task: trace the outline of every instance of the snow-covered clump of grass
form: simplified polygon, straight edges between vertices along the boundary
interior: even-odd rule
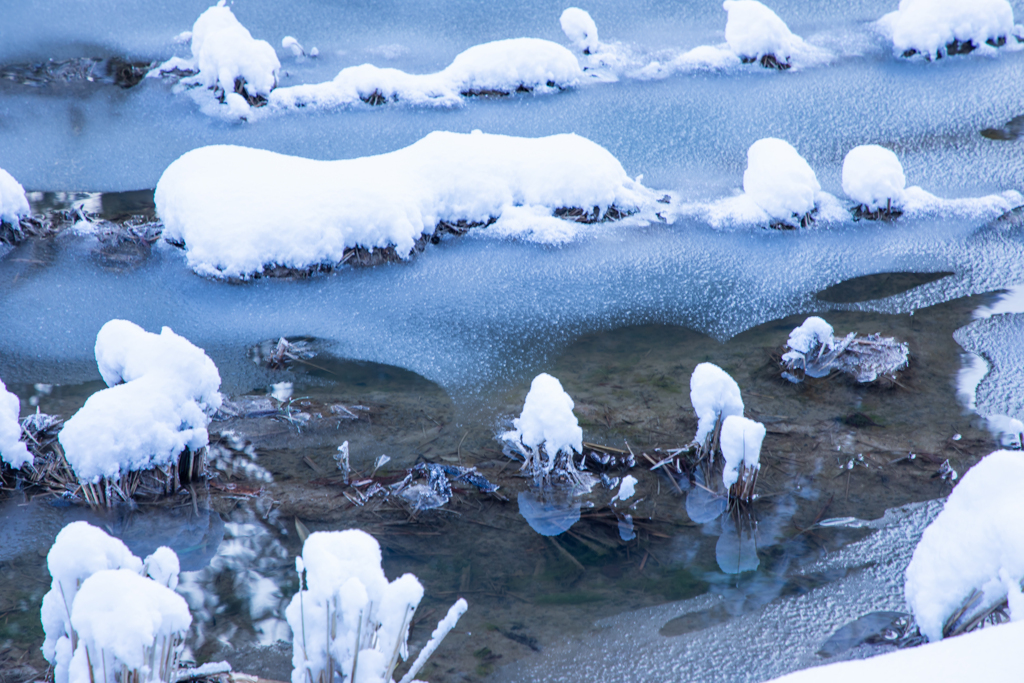
[[[725,36],[730,49],[745,62],[759,62],[763,67],[782,69],[787,69],[792,66],[791,59],[796,52],[804,48],[803,40],[791,32],[786,23],[769,8],[756,0],[727,0],[722,4],[728,15]]]
[[[899,213],[905,201],[906,181],[902,166],[896,154],[890,150],[877,145],[860,145],[849,151],[844,160],[842,172],[842,187],[847,196],[858,204],[857,209],[861,215],[868,217],[890,216]]]
[[[34,459],[25,443],[21,441],[22,430],[19,419],[20,413],[20,400],[16,395],[8,391],[5,384],[0,379],[0,460],[14,469],[20,469],[26,464],[32,464]]]
[[[721,448],[724,459],[723,484],[732,497],[748,503],[752,498],[760,466],[759,457],[762,443],[766,433],[765,425],[739,415],[730,415],[723,420],[720,440]]]
[[[812,168],[788,142],[775,138],[764,138],[752,144],[748,151],[748,164],[743,179],[743,189],[747,196],[768,215],[773,225],[784,227],[806,227],[811,221],[821,187]]]
[[[966,473],[951,493],[942,512],[924,532],[906,572],[905,596],[922,634],[932,641],[979,627],[986,621],[996,622],[1006,619],[997,609],[1004,604],[1012,620],[1024,619],[1024,597],[1021,586],[1024,573],[1024,499],[1020,493],[1024,478],[1024,454],[1012,451],[996,451],[983,459]]]
[[[882,377],[894,381],[898,372],[906,368],[909,362],[909,346],[891,337],[883,337],[878,334],[871,334],[861,338],[854,332],[849,333],[843,338],[836,340],[832,326],[820,317],[811,316],[790,333],[781,361],[783,369],[782,376],[794,383],[799,383],[807,376],[817,378],[825,377],[836,371],[850,375],[861,383],[873,382]]]
[[[617,217],[653,206],[657,195],[627,176],[620,163],[604,147],[572,134],[533,139],[475,133],[434,132],[409,147],[377,156],[335,161],[318,161],[236,146],[212,146],[192,150],[171,164],[160,178],[155,195],[156,208],[165,225],[164,238],[185,248],[189,265],[200,274],[221,278],[246,279],[277,266],[305,271],[336,266],[354,256],[354,250],[383,250],[383,258],[405,258],[443,223],[450,232],[461,233],[469,227],[492,223],[511,208],[535,208],[549,218],[574,208],[586,221]],[[542,222],[532,240],[548,242],[552,227]]]
[[[180,651],[178,645],[191,620],[185,601],[174,593],[179,571],[178,557],[169,548],[161,547],[144,561],[133,555],[124,543],[90,524],[80,521],[65,526],[58,534],[47,556],[47,566],[52,578],[51,587],[42,600],[41,619],[45,637],[42,649],[44,656],[54,667],[54,683],[112,682],[137,679],[119,678],[125,668],[148,672],[139,681],[169,681]],[[91,583],[90,578],[101,573],[107,576]],[[106,661],[106,673],[96,665]],[[92,663],[94,677],[90,678],[88,663]]]
[[[695,441],[701,445],[713,437],[719,422],[730,416],[743,416],[744,406],[739,387],[735,380],[717,365],[705,362],[696,366],[690,378],[690,395],[691,403],[698,418],[698,426]]]
[[[509,95],[515,92],[552,92],[576,86],[583,74],[578,61],[570,51],[554,42],[533,38],[517,38],[495,41],[473,46],[456,56],[452,63],[440,72],[425,74],[412,74],[393,68],[383,68],[368,64],[344,68],[332,81],[278,88],[270,95],[269,108],[273,110],[301,107],[330,108],[365,102],[372,105],[398,102],[415,105],[453,106],[460,104],[464,96],[485,95]]]
[[[513,421],[513,429],[501,435],[501,439],[512,445],[524,455],[523,469],[528,471],[538,484],[549,481],[555,471],[564,472],[572,477],[576,470],[573,460],[574,453],[582,453],[582,431],[573,412],[574,402],[564,390],[558,379],[546,373],[534,377],[520,416]]]
[[[65,423],[58,437],[66,458],[80,482],[96,484],[102,479],[115,480],[129,473],[157,468],[178,468],[178,475],[170,476],[175,489],[179,479],[187,482],[201,467],[201,453],[208,443],[209,416],[220,407],[222,399],[219,391],[220,377],[215,365],[203,351],[165,326],[159,335],[147,332],[129,321],[111,320],[98,332],[95,353],[101,375],[109,387],[91,396],[77,413]],[[194,458],[183,465],[178,458],[186,452]]]
[[[234,111],[247,111],[251,105],[265,104],[268,96],[277,85],[280,63],[273,47],[267,41],[254,39],[251,34],[236,18],[224,0],[204,11],[195,22],[191,34],[192,60],[177,58],[169,60],[152,71],[153,75],[176,71],[196,74],[182,82],[185,86],[200,85],[216,92],[218,99]]]
[[[882,17],[878,22],[878,27],[892,41],[894,54],[905,57],[921,55],[928,59],[971,52],[977,50],[992,51],[1009,43],[1014,46],[1024,31],[1015,25],[1011,4],[1006,0],[901,0],[898,9]]]
[[[563,31],[576,48],[585,54],[591,54],[597,51],[600,45],[596,24],[588,12],[576,7],[570,7],[563,11],[560,17],[560,25]]]
[[[301,558],[296,558],[296,567],[302,587],[286,608],[286,618],[293,632],[293,664],[292,683],[361,683],[367,681],[389,683],[400,658],[408,659],[408,632],[413,615],[423,596],[423,588],[415,576],[408,573],[389,583],[382,569],[380,547],[375,539],[363,531],[351,530],[313,533],[304,542]],[[465,600],[459,598],[401,681],[405,683],[413,679],[429,656],[467,608]]]
[[[19,223],[21,218],[29,215],[30,208],[24,188],[11,174],[0,167],[0,224],[6,223],[16,227]]]

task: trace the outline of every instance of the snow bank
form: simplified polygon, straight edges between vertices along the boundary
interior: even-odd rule
[[[24,189],[6,170],[0,168],[0,223],[6,223],[14,225],[18,225],[21,217],[29,215],[30,209]]]
[[[743,179],[743,188],[748,197],[770,216],[774,221],[798,227],[816,207],[816,200],[821,188],[814,172],[808,164],[788,142],[775,138],[764,138],[754,143],[748,150],[748,164]]]
[[[1024,648],[1019,647],[1024,638],[1024,623],[1011,623],[981,630],[958,637],[918,647],[904,649],[867,659],[843,662],[804,670],[773,679],[773,683],[905,683],[909,681],[984,681],[993,682],[1018,680],[1024,667]]]
[[[135,618],[147,609],[146,599],[130,600],[119,605],[125,611],[99,617],[93,606],[78,608],[79,621],[74,621],[79,597],[91,576],[110,570],[120,570],[167,592],[178,583],[178,558],[170,548],[161,547],[143,561],[132,554],[122,541],[83,521],[67,524],[58,534],[47,556],[47,566],[52,578],[50,590],[43,598],[40,614],[45,637],[42,648],[44,656],[54,667],[55,683],[69,683],[69,665],[71,682],[90,680],[79,664],[72,664],[73,644],[77,644],[80,652],[83,635],[78,631],[82,624],[98,639],[115,638],[127,643],[127,639],[145,636],[145,630],[134,631],[141,625],[133,621],[131,633],[121,633],[118,625]],[[180,624],[183,601],[169,611]],[[166,595],[158,592],[157,603],[166,604]],[[121,599],[109,596],[104,588],[97,591],[114,601]],[[143,593],[152,592],[149,586],[141,589]],[[99,652],[90,645],[92,653]],[[121,662],[129,662],[119,655]],[[101,676],[97,681],[109,680]],[[186,606],[184,616],[189,617]],[[143,575],[152,579],[142,579]]]
[[[997,451],[986,457],[967,472],[950,495],[943,510],[924,533],[907,570],[905,592],[907,601],[923,634],[932,642],[943,638],[943,625],[976,589],[983,594],[977,610],[982,610],[1008,598],[1012,620],[1024,619],[1024,597],[1021,593],[1021,583],[1024,578],[1024,526],[1019,522],[1024,516],[1024,498],[1019,494],[1024,478],[1024,453],[1011,451]]]
[[[721,368],[711,363],[700,363],[693,371],[690,381],[690,399],[698,419],[698,429],[694,440],[701,445],[714,429],[718,419],[730,416],[742,416],[744,407],[739,387],[735,381]]]
[[[349,248],[394,248],[400,257],[408,256],[419,238],[432,233],[439,221],[483,224],[514,207],[534,207],[548,212],[560,207],[598,208],[602,214],[612,206],[629,213],[651,204],[655,195],[631,178],[605,148],[573,134],[532,139],[477,133],[434,132],[409,147],[383,155],[336,161],[317,161],[240,147],[212,146],[191,151],[170,165],[157,184],[155,199],[167,241],[184,243],[189,264],[198,273],[215,277],[244,278],[260,273],[270,264],[302,269],[341,262]]]
[[[725,462],[723,473],[723,484],[727,490],[741,479],[741,471],[746,471],[745,477],[760,469],[759,456],[766,429],[763,424],[738,415],[729,415],[724,419],[721,433],[720,446]]]
[[[725,36],[730,49],[744,61],[751,62],[761,60],[767,67],[772,57],[779,66],[788,66],[795,51],[804,45],[802,39],[791,32],[786,24],[770,9],[756,0],[727,0],[722,4],[728,15]]]
[[[78,593],[71,611],[71,623],[78,636],[78,643],[69,666],[70,683],[116,683],[123,667],[140,677],[132,680],[159,682],[170,681],[176,671],[181,642],[191,623],[191,618],[186,601],[167,587],[127,569],[100,570],[84,581]]]
[[[31,464],[34,459],[24,443],[20,441],[22,431],[19,419],[20,415],[20,400],[16,395],[8,391],[5,384],[0,379],[0,459],[15,469],[19,469],[27,463]]]
[[[381,104],[388,101],[419,105],[452,106],[461,103],[463,96],[482,94],[510,94],[517,91],[551,92],[576,86],[583,74],[576,57],[564,47],[550,41],[532,38],[518,38],[496,41],[474,46],[457,55],[451,64],[440,72],[429,74],[410,74],[400,70],[366,64],[345,68],[331,81],[318,84],[309,84],[278,88],[270,95],[269,110],[300,107],[336,107],[363,102]]]
[[[101,478],[115,478],[124,473],[172,464],[185,447],[197,452],[208,444],[208,416],[221,406],[220,377],[215,366],[203,351],[165,327],[159,335],[149,333],[128,321],[111,320],[97,334],[96,355],[101,374],[110,387],[91,396],[77,413],[66,422],[59,436],[67,460],[81,481],[97,482]]]
[[[878,21],[879,28],[892,42],[895,55],[907,57],[920,53],[930,59],[980,48],[991,49],[1009,41],[1014,42],[1020,27],[1015,27],[1012,7],[1007,0],[901,0],[897,11],[887,14]]]
[[[304,542],[301,558],[296,558],[296,569],[305,586],[292,599],[286,610],[287,621],[293,632],[293,683],[333,679],[336,672],[349,681],[390,681],[399,656],[408,658],[407,636],[411,619],[423,595],[423,588],[414,575],[406,574],[389,584],[383,572],[379,545],[373,537],[358,529],[332,532],[314,532]]]
[[[560,24],[563,31],[576,48],[585,54],[590,54],[596,52],[600,46],[596,24],[587,11],[575,7],[570,7],[563,11],[560,17]]]
[[[842,182],[843,190],[848,197],[869,211],[892,207],[897,209],[905,203],[905,192],[906,182],[902,166],[895,153],[878,145],[862,145],[852,149],[845,157],[842,172]]]

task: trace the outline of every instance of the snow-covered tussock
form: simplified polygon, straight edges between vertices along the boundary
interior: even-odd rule
[[[755,472],[760,469],[759,456],[766,429],[763,424],[741,416],[731,415],[724,419],[721,434],[721,448],[725,463],[723,473],[723,484],[728,489],[738,482],[742,485],[744,481],[752,479]]]
[[[871,334],[861,338],[854,331],[839,339],[835,338],[832,326],[820,317],[811,316],[791,332],[781,359],[784,377],[794,383],[800,383],[805,376],[820,378],[837,371],[850,375],[862,383],[872,382],[883,376],[893,380],[897,373],[907,367],[909,360],[909,346],[891,337],[883,337],[878,334]]]
[[[862,145],[852,149],[845,157],[842,172],[843,191],[866,211],[873,212],[882,209],[889,211],[902,207],[905,202],[905,193],[906,181],[901,163],[895,153],[890,150],[877,145]]]
[[[930,59],[980,49],[989,49],[1016,42],[1016,35],[1021,33],[1020,27],[1015,26],[1012,7],[1007,0],[901,0],[897,11],[884,15],[877,25],[892,41],[895,55],[908,57],[919,53]]]
[[[0,223],[7,223],[17,226],[21,218],[30,214],[30,208],[23,186],[8,172],[0,167]]]
[[[177,556],[169,548],[161,547],[143,562],[120,541],[86,522],[73,522],[62,529],[47,556],[47,566],[52,577],[51,588],[42,600],[41,619],[45,635],[42,654],[54,667],[54,683],[113,682],[123,666],[130,670],[150,668],[142,681],[169,681],[180,651],[178,645],[191,620],[185,601],[172,590],[177,583],[179,567]]]
[[[693,371],[690,381],[690,395],[691,403],[698,418],[698,428],[695,438],[696,443],[703,443],[713,431],[717,421],[731,415],[742,416],[744,407],[739,387],[733,379],[721,368],[711,363],[700,363]]]
[[[109,387],[91,396],[77,413],[67,421],[59,436],[67,460],[80,480],[95,482],[102,478],[113,478],[125,473],[171,464],[186,447],[195,452],[207,446],[209,415],[221,406],[220,377],[214,364],[203,351],[165,327],[159,335],[150,333],[128,321],[111,320],[97,334],[96,356],[101,375]]]
[[[213,146],[193,150],[170,165],[156,185],[156,208],[165,226],[164,238],[185,245],[189,264],[196,272],[216,277],[244,278],[261,273],[268,264],[300,269],[338,264],[353,247],[372,249],[394,247],[398,256],[407,257],[421,237],[433,233],[438,222],[484,224],[516,207],[537,209],[551,218],[554,208],[575,207],[604,214],[611,206],[628,213],[653,204],[654,194],[629,177],[615,158],[603,147],[573,134],[533,139],[475,133],[469,134],[434,132],[409,147],[377,156],[335,161],[317,161],[235,146]]]
[[[600,44],[596,24],[587,11],[575,7],[570,7],[563,11],[560,17],[560,24],[563,31],[577,49],[587,55],[597,51]]]
[[[277,88],[270,96],[270,109],[302,107],[334,107],[363,102],[378,104],[397,101],[408,104],[452,106],[461,102],[463,96],[482,94],[509,94],[522,90],[544,92],[572,87],[578,84],[582,71],[575,56],[565,48],[553,42],[534,38],[518,38],[496,41],[474,46],[457,55],[451,64],[440,72],[429,74],[412,74],[393,68],[383,68],[368,64],[345,68],[330,82]]]
[[[305,587],[294,596],[286,610],[286,616],[293,633],[293,683],[341,680],[349,683],[353,681],[390,681],[399,658],[408,659],[407,637],[412,617],[423,595],[423,588],[414,575],[408,573],[389,583],[383,572],[379,545],[373,537],[358,529],[332,532],[315,532],[305,540],[301,558],[296,558],[296,569]],[[436,645],[434,641],[444,637],[465,610],[466,602],[460,599],[442,622],[403,681],[412,679]]]
[[[20,440],[22,431],[19,419],[20,413],[20,400],[16,395],[8,391],[5,384],[0,379],[0,459],[15,469],[19,469],[25,465],[33,463],[33,457],[27,448],[26,444]]]
[[[558,379],[545,372],[535,377],[525,400],[521,415],[513,421],[513,430],[501,435],[503,440],[512,442],[528,456],[522,468],[529,470],[537,479],[547,478],[556,466],[572,470],[572,454],[582,452],[582,431],[573,412],[574,402],[564,390]]]
[[[981,595],[964,616],[962,622],[1006,599],[1012,620],[1024,619],[1024,596],[1021,591],[1021,583],[1024,578],[1024,526],[1019,522],[1024,516],[1024,498],[1019,494],[1024,478],[1024,453],[1010,451],[997,451],[986,457],[967,472],[950,495],[943,510],[924,533],[907,570],[905,591],[907,601],[923,634],[933,641],[942,639],[944,624],[976,590]]]
[[[812,168],[788,142],[775,138],[764,138],[752,144],[748,151],[748,164],[743,179],[743,188],[747,196],[770,217],[772,221],[794,227],[805,224],[815,207],[821,187]]]
[[[725,36],[730,49],[745,62],[761,61],[762,65],[788,69],[793,54],[803,48],[803,40],[791,32],[786,24],[770,9],[756,0],[727,0],[722,4],[728,15]]]

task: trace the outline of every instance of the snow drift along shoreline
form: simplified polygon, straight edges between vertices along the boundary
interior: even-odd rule
[[[522,214],[529,211],[531,239],[542,242],[566,241],[565,222],[556,217],[567,209],[574,220],[594,221],[640,211],[654,204],[655,194],[628,176],[616,158],[599,145],[572,133],[535,139],[474,133],[433,132],[409,147],[381,155],[340,161],[318,161],[236,146],[212,146],[192,150],[171,164],[161,177],[155,192],[156,209],[165,226],[164,239],[184,246],[189,264],[196,273],[217,278],[247,279],[275,266],[305,270],[342,264],[354,249],[392,249],[399,258],[407,258],[424,236],[434,235],[440,224],[464,227],[496,223],[492,228],[501,234],[522,233]]]

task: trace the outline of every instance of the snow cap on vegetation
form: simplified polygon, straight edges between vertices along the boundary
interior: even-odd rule
[[[820,346],[831,348],[834,342],[834,328],[823,319],[817,316],[810,316],[799,326],[790,333],[787,343],[787,348],[805,355],[810,353]],[[784,354],[783,360],[787,359]]]
[[[301,558],[297,558],[296,567],[300,575],[305,574],[305,588],[295,595],[286,610],[286,616],[293,633],[293,683],[333,679],[335,670],[351,681],[353,663],[358,665],[356,681],[389,681],[398,657],[408,658],[407,639],[411,618],[423,595],[423,589],[414,575],[406,574],[389,584],[383,572],[379,545],[373,537],[357,529],[332,532],[315,532],[305,540]]]
[[[944,56],[947,52],[947,46],[957,43],[963,44],[972,43],[975,48],[984,46],[987,41],[997,44],[1013,39],[1016,30],[1011,4],[1006,0],[901,0],[898,10],[885,15],[878,22],[879,27],[892,41],[895,55],[907,56],[919,53],[931,58]]]
[[[161,177],[155,192],[156,208],[165,225],[164,238],[184,243],[190,266],[200,274],[241,279],[261,272],[270,264],[303,269],[342,261],[346,250],[357,246],[372,249],[393,246],[400,257],[408,256],[420,236],[432,234],[438,221],[486,223],[514,206],[539,207],[550,213],[558,207],[598,208],[602,213],[612,206],[629,213],[652,203],[654,194],[627,176],[619,162],[603,147],[573,134],[533,139],[475,133],[434,132],[409,147],[377,156],[337,161],[317,161],[235,146],[214,146],[195,149],[171,164]]]
[[[34,460],[25,443],[20,441],[22,430],[19,420],[20,412],[20,400],[16,395],[8,391],[5,384],[0,379],[0,459],[15,469],[19,469],[27,463],[31,464]]]
[[[574,404],[572,399],[564,390],[558,379],[546,373],[542,373],[535,377],[525,400],[521,416],[514,420],[514,430],[524,445],[534,450],[543,446],[549,457],[548,462],[553,464],[556,453],[582,452],[582,431],[573,412]]]
[[[563,11],[560,17],[560,25],[565,34],[577,49],[587,54],[596,52],[599,46],[598,31],[595,23],[587,11],[575,7],[570,7]]]
[[[625,501],[631,498],[635,495],[635,486],[637,483],[637,479],[631,475],[627,475],[622,480],[618,491],[613,500]]]
[[[152,334],[127,321],[113,320],[104,325],[97,336],[96,357],[104,380],[114,385],[91,396],[77,413],[66,422],[59,436],[66,458],[80,480],[94,482],[104,477],[113,478],[125,473],[170,464],[186,447],[196,452],[207,445],[209,417],[221,404],[219,372],[203,351],[165,327],[160,335]]]
[[[738,385],[726,372],[716,365],[707,362],[697,365],[691,376],[690,385],[690,399],[698,419],[698,428],[695,441],[702,444],[706,437],[713,431],[717,420],[731,415],[742,416],[744,406]]]
[[[721,450],[725,460],[725,466],[723,472],[723,483],[726,490],[738,481],[741,466],[753,470],[760,470],[759,457],[761,447],[766,431],[763,424],[739,415],[730,415],[724,418],[720,441]]]
[[[862,145],[852,149],[845,157],[842,172],[842,182],[843,190],[849,198],[871,211],[889,207],[901,207],[905,200],[904,191],[907,186],[902,166],[896,154],[890,150],[877,145]]]
[[[815,209],[816,198],[821,189],[814,172],[808,164],[788,142],[775,138],[764,138],[752,144],[748,151],[748,163],[743,180],[744,192],[774,220],[797,226],[801,218]]]
[[[1024,619],[1024,598],[1021,594],[1021,583],[1024,578],[1024,517],[1024,497],[1020,493],[1024,480],[1024,454],[1018,451],[997,451],[984,458],[965,474],[950,495],[943,510],[924,532],[906,572],[905,596],[922,633],[931,641],[941,640],[944,623],[964,602],[975,589],[983,593],[979,608],[986,608],[1008,598],[1012,620]]]
[[[773,11],[757,0],[726,0],[722,5],[729,15],[725,31],[726,40],[731,50],[743,59],[752,61],[771,54],[781,63],[787,63],[793,52],[802,42]]]
[[[254,39],[250,33],[236,18],[222,0],[215,6],[211,7],[201,14],[193,26],[191,44],[194,63],[199,72],[198,79],[206,87],[218,87],[227,93],[235,93],[237,79],[244,81],[246,91],[251,95],[267,96],[276,85],[280,63],[273,47],[267,41]]]
[[[29,215],[30,209],[23,186],[8,172],[0,167],[0,223],[5,223],[17,225],[22,217]]]
[[[168,649],[173,650],[175,642],[182,640],[191,623],[191,616],[185,599],[168,588],[127,569],[114,569],[97,572],[84,581],[75,600],[71,613],[71,623],[78,636],[78,644],[70,664],[70,683],[106,683],[116,681],[114,673],[124,668],[144,674],[140,680],[163,681],[168,674],[173,675],[177,657],[168,657]],[[147,669],[155,663],[157,670]]]
[[[332,81],[278,88],[271,94],[268,109],[273,110],[300,107],[334,107],[354,104],[364,101],[373,104],[395,101],[407,104],[452,106],[462,103],[462,96],[488,92],[512,93],[522,89],[539,92],[547,92],[576,86],[583,74],[577,58],[564,47],[553,42],[534,38],[519,38],[495,41],[474,46],[457,55],[451,64],[442,71],[428,74],[410,74],[394,68],[383,68],[368,64],[346,67]]]

